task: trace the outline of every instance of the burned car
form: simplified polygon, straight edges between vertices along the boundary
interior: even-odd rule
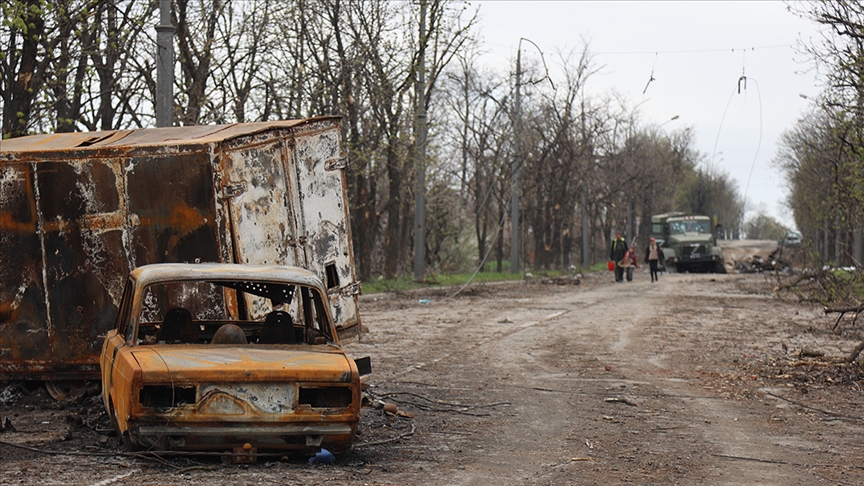
[[[336,454],[347,450],[354,439],[361,408],[361,380],[356,362],[348,357],[339,344],[330,313],[328,297],[321,281],[309,271],[294,267],[226,264],[156,264],[139,267],[130,274],[122,297],[116,328],[106,335],[100,359],[103,402],[122,442],[130,449],[254,453],[261,451],[315,453],[324,448]]]

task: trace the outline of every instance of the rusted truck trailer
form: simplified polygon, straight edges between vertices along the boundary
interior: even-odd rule
[[[312,270],[326,285],[337,330],[343,342],[357,336],[361,325],[356,306],[359,284],[355,281],[344,172],[346,161],[341,152],[339,118],[325,117],[304,120],[27,136],[0,142],[0,379],[71,380],[99,378],[99,351],[106,332],[112,329],[128,272],[144,264],[184,262],[248,263],[297,266]]]

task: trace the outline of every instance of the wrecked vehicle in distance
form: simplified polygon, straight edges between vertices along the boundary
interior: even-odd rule
[[[800,232],[794,231],[787,231],[784,236],[778,239],[778,247],[783,248],[796,248],[800,246],[802,242],[802,236]]]
[[[354,439],[361,408],[361,383],[357,363],[348,357],[338,342],[323,283],[311,272],[295,267],[225,264],[154,264],[136,268],[127,279],[115,329],[107,333],[100,357],[103,402],[122,442],[129,449],[232,452],[237,455],[269,450],[313,454],[324,448],[336,454],[347,450]]]

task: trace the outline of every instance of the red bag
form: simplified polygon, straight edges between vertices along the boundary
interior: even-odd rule
[[[615,263],[613,261],[609,261],[607,264],[607,267],[609,271],[614,271],[615,267]]]

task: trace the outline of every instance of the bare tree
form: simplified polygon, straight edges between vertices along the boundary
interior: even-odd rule
[[[352,231],[359,277],[365,280],[378,275],[397,276],[408,270],[411,250],[417,130],[415,111],[422,106],[428,113],[426,197],[428,201],[426,262],[441,270],[482,263],[494,250],[499,272],[504,265],[509,202],[513,186],[512,73],[477,69],[476,14],[466,4],[444,0],[423,1],[428,10],[426,29],[417,34],[419,3],[381,0],[175,0],[172,17],[177,29],[175,123],[186,125],[342,115],[343,146],[350,162],[347,172]],[[523,199],[522,225],[526,264],[542,268],[569,266],[575,248],[587,248],[583,261],[605,253],[606,235],[637,217],[646,220],[655,212],[677,209],[675,195],[698,180],[697,155],[688,131],[666,134],[641,122],[638,111],[621,97],[588,95],[585,88],[593,69],[587,44],[559,58],[562,74],[554,82],[536,59],[526,65],[520,142],[527,148],[521,162]],[[156,2],[127,0],[8,0],[2,3],[0,79],[4,136],[18,136],[34,131],[92,130],[152,126],[155,87],[153,50]],[[825,146],[840,147],[834,172],[818,166],[838,178],[855,177],[860,134],[855,116],[834,110],[830,126],[846,138]],[[831,201],[859,201],[855,184],[836,184]],[[819,215],[819,225],[837,241],[847,238],[834,219]],[[421,52],[426,54],[427,82],[421,93],[416,82]],[[721,176],[702,171],[720,192],[735,193]],[[709,203],[698,197],[694,201],[713,212]]]
[[[855,213],[854,201],[846,191],[847,183],[856,179],[844,170],[852,165],[847,161],[849,155],[846,146],[836,135],[842,131],[835,125],[836,117],[819,110],[803,117],[795,127],[786,131],[781,138],[780,149],[774,162],[784,173],[790,190],[789,203],[792,208],[797,227],[801,230],[805,238],[816,243],[816,248],[825,260],[840,261],[842,256],[837,251],[837,241],[847,238],[852,228],[847,224],[837,224],[836,214],[840,211],[851,216]]]
[[[51,62],[53,50],[60,41],[60,36],[54,34],[58,27],[54,22],[50,22],[49,4],[47,0],[11,0],[0,5],[4,20],[0,25],[0,40],[3,46],[0,56],[0,68],[2,72],[0,79],[3,104],[2,133],[4,137],[18,137],[27,134],[30,128],[34,126],[34,105],[40,97],[45,81],[46,71]]]
[[[202,112],[207,102],[208,82],[212,74],[215,48],[217,43],[216,28],[221,16],[225,13],[228,3],[218,0],[174,0],[172,12],[172,22],[176,27],[176,38],[178,46],[178,59],[181,75],[177,81],[180,87],[177,120],[181,125],[197,125],[203,121]]]
[[[818,221],[821,228],[820,248],[824,255],[833,254],[835,261],[851,261],[850,256],[842,256],[853,231],[864,227],[864,212],[860,209],[864,203],[864,108],[864,7],[858,2],[842,0],[834,2],[814,2],[794,5],[796,13],[812,20],[825,27],[821,41],[802,48],[814,60],[824,79],[824,88],[814,107],[819,113],[819,119],[810,119],[830,128],[830,133],[818,130],[834,140],[825,142],[837,150],[832,150],[833,158],[824,168],[831,167],[834,177],[831,186],[832,204],[824,214],[807,213],[817,218],[806,222],[809,229]],[[830,251],[832,232],[834,250]],[[810,162],[815,161],[816,157],[810,157]]]
[[[477,244],[477,263],[481,264],[488,258],[490,238],[497,239],[500,244],[503,237],[503,223],[500,210],[496,211],[496,203],[504,199],[509,193],[501,183],[503,171],[508,170],[509,164],[506,156],[509,152],[511,125],[507,117],[506,104],[506,93],[504,84],[491,73],[481,74],[476,67],[477,51],[469,49],[457,56],[456,65],[448,74],[443,87],[443,99],[439,111],[447,114],[445,120],[441,120],[444,130],[440,137],[451,142],[452,154],[446,153],[445,157],[457,162],[450,167],[453,179],[457,181],[465,210],[473,216],[474,237]],[[498,254],[498,271],[501,271],[503,255]]]

